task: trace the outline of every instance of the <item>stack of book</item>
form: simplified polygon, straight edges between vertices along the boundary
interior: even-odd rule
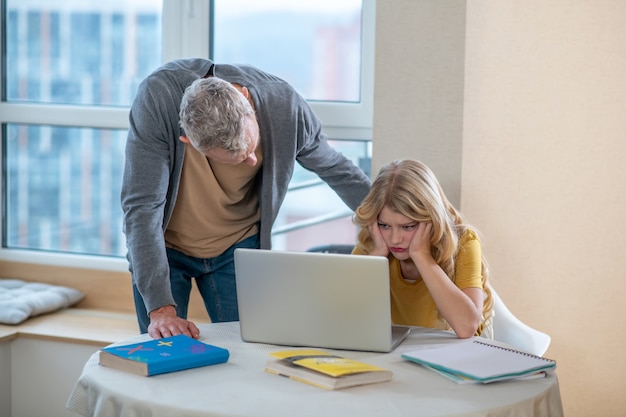
[[[273,358],[266,363],[265,371],[277,375],[326,389],[332,390],[392,380],[392,372],[383,368],[351,359],[335,355],[325,351],[313,349],[296,349],[292,350],[274,352],[270,354]]]

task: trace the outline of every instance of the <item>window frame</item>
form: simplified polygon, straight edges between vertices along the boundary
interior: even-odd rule
[[[356,139],[367,140],[371,139],[373,112],[373,97],[375,42],[375,20],[376,0],[363,0],[362,18],[361,68],[360,81],[361,101],[357,103],[329,102],[310,101],[310,105],[322,122],[326,134],[334,139]],[[162,41],[164,62],[179,58],[200,57],[209,58],[211,25],[212,19],[202,19],[210,14],[212,0],[163,0],[163,36]],[[164,16],[168,16],[167,22]]]
[[[373,112],[374,53],[375,31],[375,0],[363,0],[361,66],[361,101],[357,103],[323,102],[311,101],[311,106],[322,121],[324,131],[330,138],[350,140],[371,140]],[[128,116],[130,107],[25,103],[11,103],[0,101],[0,127],[10,123],[127,130],[129,126]],[[162,19],[162,62],[185,57],[209,57],[211,24],[210,11],[213,0],[163,0]],[[0,248],[0,261],[5,261],[123,272],[128,270],[127,260],[123,257],[98,256],[20,249],[4,248],[4,241]],[[6,59],[4,31],[6,5],[4,0],[0,0],[0,43],[3,47],[1,59]],[[2,172],[2,192],[0,196],[4,220],[6,216],[4,200],[6,189],[5,172]],[[4,144],[0,149],[0,158],[4,158]],[[2,221],[0,225],[0,235],[4,233]],[[0,96],[4,96],[4,92],[0,90]],[[3,70],[0,76],[5,77]]]

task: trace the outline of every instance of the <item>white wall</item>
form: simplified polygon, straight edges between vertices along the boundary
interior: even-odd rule
[[[2,381],[3,392],[11,394],[11,417],[33,417],[37,416],[56,417],[74,417],[78,415],[64,407],[75,383],[78,379],[86,362],[99,348],[92,345],[83,345],[20,337],[10,342],[0,345],[0,354],[6,350],[6,345],[10,344],[11,383],[10,390],[4,390],[6,381]],[[1,416],[8,416],[3,404],[0,410]]]
[[[423,160],[435,171],[450,200],[457,206],[460,202],[460,185],[462,148],[465,27],[465,1],[452,1],[395,0],[377,2],[373,146],[372,174],[375,175],[384,163],[403,157]]]
[[[0,416],[10,416],[11,404],[11,353],[10,342],[0,342]]]
[[[463,158],[463,208],[482,228],[489,240],[487,245],[503,294],[524,317],[553,336],[553,346],[549,353],[557,358],[566,416],[608,416],[624,415],[626,405],[621,378],[626,371],[623,296],[626,292],[624,245],[626,226],[623,221],[626,196],[623,192],[626,175],[623,162],[626,157],[626,80],[626,2],[605,0],[598,1],[566,0],[533,1],[510,0],[506,2],[468,2],[465,124]]]

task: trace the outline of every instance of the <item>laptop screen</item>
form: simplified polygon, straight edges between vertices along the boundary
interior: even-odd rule
[[[235,254],[235,269],[241,331],[243,341],[295,346],[303,346],[386,352],[393,349],[390,301],[388,259],[383,257],[322,253],[278,251],[251,249],[236,249]]]

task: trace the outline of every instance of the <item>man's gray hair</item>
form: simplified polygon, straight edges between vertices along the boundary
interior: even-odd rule
[[[203,153],[209,149],[222,148],[236,154],[245,150],[247,146],[245,127],[245,117],[254,115],[254,110],[244,95],[235,88],[230,82],[214,77],[197,79],[186,89],[182,100],[179,114],[180,118],[180,125],[194,148]]]

